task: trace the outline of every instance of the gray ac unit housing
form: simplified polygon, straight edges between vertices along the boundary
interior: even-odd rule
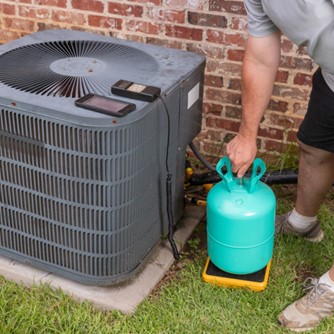
[[[142,266],[168,229],[166,187],[167,167],[172,175],[172,205],[174,221],[178,221],[183,213],[183,193],[186,147],[201,130],[203,81],[205,60],[203,56],[189,52],[122,40],[83,32],[66,30],[50,30],[32,34],[0,46],[0,254],[7,257],[88,285],[109,285],[131,278]],[[136,104],[136,110],[123,117],[113,117],[75,106],[75,101],[88,93],[96,93]],[[111,95],[111,86],[120,79],[160,87],[162,96],[151,103]]]

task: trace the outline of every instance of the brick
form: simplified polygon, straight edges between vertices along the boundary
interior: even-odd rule
[[[149,19],[156,21],[171,22],[180,24],[185,23],[186,11],[185,9],[177,10],[178,9],[174,9],[160,8],[155,6],[153,7],[148,7],[146,10],[146,17]]]
[[[293,128],[295,129],[299,129],[300,126],[304,118],[304,117],[302,118],[294,118],[293,121],[294,119],[294,124]]]
[[[182,8],[188,8],[202,10],[206,7],[206,4],[207,0],[190,0],[192,1],[186,0],[166,0],[166,6],[169,8],[175,7],[177,8],[181,7]]]
[[[218,31],[213,29],[208,29],[207,32],[207,41],[213,43],[217,43],[223,45],[227,45],[232,46],[232,45],[244,47],[245,43],[245,36],[241,34],[230,34],[222,31]]]
[[[300,87],[295,87],[291,85],[285,86],[279,85],[275,85],[273,91],[273,95],[276,96],[283,98],[290,98],[298,100],[305,101],[308,99],[309,95],[309,89],[303,89]]]
[[[289,40],[285,38],[282,38],[281,41],[281,50],[286,53],[288,53],[292,51],[294,47],[294,44]]]
[[[50,12],[48,9],[44,8],[38,8],[29,6],[20,6],[19,9],[19,15],[22,17],[33,19],[40,19],[45,20],[50,18]]]
[[[307,49],[307,47],[305,46],[299,46],[296,51],[297,54],[302,56],[305,55],[303,56],[308,56]]]
[[[223,48],[218,46],[218,47],[207,44],[201,43],[203,44],[197,43],[187,43],[187,45],[186,49],[189,51],[195,52],[201,54],[209,58],[223,59]]]
[[[161,25],[148,22],[139,21],[133,20],[126,22],[126,26],[129,31],[145,33],[146,34],[154,35],[158,35],[161,29]]]
[[[285,129],[288,128],[293,128],[294,124],[294,118],[285,116],[281,114],[275,113],[266,112],[265,117],[265,123],[271,126],[280,127]]]
[[[206,33],[206,40],[211,43],[217,43],[223,45],[224,43],[225,33],[221,31],[219,31],[212,29],[208,29]]]
[[[272,98],[269,103],[268,108],[269,109],[274,111],[278,111],[282,113],[284,113],[288,111],[288,102],[280,100],[276,100],[275,98]]]
[[[292,69],[305,70],[309,70],[309,71],[313,70],[313,61],[309,58],[300,58],[288,56],[283,55],[281,58],[281,62],[280,67],[283,68]]]
[[[128,40],[128,41],[132,41],[136,42],[145,43],[146,41],[146,37],[142,35],[124,34],[120,34],[122,35],[115,35],[115,37],[116,37]]]
[[[72,7],[76,9],[101,13],[104,11],[104,4],[102,1],[92,0],[72,0]]]
[[[242,15],[246,15],[246,12],[243,3],[243,1],[229,1],[213,0],[209,0],[209,10],[212,11],[217,11],[231,13]]]
[[[2,3],[0,9],[3,14],[8,15],[15,15],[15,5],[3,4]]]
[[[102,28],[108,28],[121,30],[122,28],[123,19],[121,18],[114,18],[109,16],[89,15],[88,18],[88,22],[89,26],[97,27]]]
[[[108,12],[115,15],[127,16],[136,17],[142,17],[143,13],[143,6],[137,5],[129,5],[122,3],[120,3],[110,2],[108,6]]]
[[[158,6],[162,5],[162,0],[132,0],[130,1],[143,4],[152,5]]]
[[[80,26],[83,26],[85,23],[85,18],[83,14],[70,11],[57,10],[52,12],[52,20],[56,22],[60,22],[69,23]]]
[[[10,29],[15,30],[24,31],[27,33],[32,32],[34,29],[34,22],[33,20],[29,20],[17,18],[13,19],[14,18],[4,17],[3,20],[4,26],[5,26]]]
[[[57,24],[41,22],[38,22],[37,25],[37,31],[51,30],[55,29],[59,29],[61,27]]]
[[[266,151],[283,152],[287,150],[288,147],[289,146],[281,141],[275,141],[268,139],[262,142],[264,142],[263,149]]]
[[[296,143],[297,141],[297,131],[292,130],[288,132],[287,139],[289,142],[293,142]]]
[[[227,81],[227,85],[226,85],[228,89],[239,91],[241,91],[241,78],[228,78],[230,79],[226,80]]]
[[[162,11],[159,12],[163,15],[164,21],[176,23],[185,23],[185,20],[186,14],[185,10],[172,10],[166,9]]]
[[[211,73],[219,71],[221,64],[222,63],[218,60],[208,58],[206,62],[206,71],[207,73]]]
[[[204,104],[203,102],[203,112],[206,114],[210,114],[214,115],[219,116],[222,114],[223,107],[222,104],[212,103],[205,102]]]
[[[35,3],[37,5],[53,6],[56,7],[66,8],[67,4],[67,0],[36,0]]]
[[[244,50],[241,50],[231,49],[227,51],[227,59],[233,61],[237,61],[242,62],[243,60],[244,54]]]
[[[307,103],[303,103],[298,102],[294,103],[293,104],[293,110],[294,114],[299,115],[305,115],[305,114],[307,110],[307,105],[308,107]]]
[[[227,27],[227,20],[225,16],[219,15],[208,14],[190,11],[188,13],[188,22],[193,25],[208,26],[210,27],[225,28]]]
[[[222,131],[218,129],[210,129],[206,131],[206,138],[210,140],[210,142],[215,142],[219,143],[221,140],[222,135]]]
[[[225,32],[224,39],[224,43],[229,45],[230,46],[239,46],[244,47],[245,45],[246,38],[244,34],[236,33],[238,34],[230,33],[232,34],[226,33]]]
[[[238,63],[224,62],[220,64],[219,69],[225,75],[237,76],[241,77],[242,67],[242,62]]]
[[[227,105],[226,108],[225,116],[229,118],[234,118],[240,120],[241,118],[242,112],[242,108],[239,106],[235,106]]]
[[[281,83],[287,83],[289,76],[289,72],[287,71],[282,70],[278,70],[276,76],[275,81]]]
[[[148,36],[146,38],[146,43],[166,47],[174,48],[178,49],[182,49],[183,47],[183,43],[180,41],[176,40],[172,40],[164,38],[162,39],[158,37]]]
[[[230,28],[234,30],[238,30],[244,32],[246,31],[247,27],[247,19],[245,17],[235,16],[237,17],[232,17],[231,22],[229,26]]]
[[[203,146],[203,150],[208,158],[219,157],[223,156],[223,145],[222,141],[220,141],[216,143],[215,142],[209,143],[210,142],[205,142]]]
[[[221,128],[225,130],[226,131],[230,131],[237,132],[239,128],[239,121],[232,120],[226,119],[219,117],[208,116],[206,121],[207,123],[206,125],[210,128]]]
[[[311,87],[312,85],[312,75],[310,74],[301,73],[297,73],[294,78],[294,84],[303,86],[307,86]]]
[[[190,28],[182,26],[172,25],[169,24],[165,26],[166,32],[166,36],[171,37],[179,38],[183,39],[194,40],[198,41],[202,40],[203,33],[203,29]]]
[[[266,127],[264,128],[260,127],[258,132],[258,136],[274,139],[282,140],[284,136],[284,130],[280,129],[270,128],[272,127]]]
[[[188,6],[188,0],[167,0],[166,3],[167,7],[182,7],[184,8]]]
[[[241,103],[241,94],[237,92],[231,91],[226,91],[214,89],[210,87],[206,89],[205,93],[205,97],[209,100],[221,103],[227,103],[236,105],[240,105]]]
[[[223,86],[223,77],[221,76],[210,75],[206,75],[205,78],[205,85],[217,88],[222,88]]]
[[[7,30],[6,31],[2,30],[0,30],[0,44],[6,43],[12,40],[14,40],[20,38],[22,36],[20,32],[14,31],[16,32]]]

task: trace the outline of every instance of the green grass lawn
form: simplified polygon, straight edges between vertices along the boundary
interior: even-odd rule
[[[166,277],[150,296],[141,304],[133,315],[123,315],[117,312],[103,312],[95,310],[89,303],[77,303],[60,291],[55,291],[47,286],[28,288],[0,279],[0,333],[29,333],[33,334],[44,333],[90,333],[94,334],[105,333],[147,333],[194,334],[199,333],[218,334],[251,334],[288,333],[276,323],[276,316],[282,309],[303,294],[302,288],[303,282],[309,276],[319,276],[330,267],[334,258],[333,207],[334,191],[327,195],[326,203],[322,207],[320,215],[325,233],[325,238],[322,243],[314,244],[292,237],[280,237],[275,239],[275,246],[268,286],[263,292],[254,292],[243,289],[229,289],[216,287],[202,281],[201,275],[207,257],[206,248],[205,221],[201,223],[196,229],[182,255],[182,259],[171,268]],[[293,206],[296,186],[273,186],[278,199],[278,213],[283,213]],[[334,333],[334,317],[324,321],[313,333]]]

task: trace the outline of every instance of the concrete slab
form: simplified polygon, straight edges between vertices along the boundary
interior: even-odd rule
[[[174,262],[174,258],[168,240],[161,242],[156,249],[147,263],[139,273],[133,278],[127,282],[109,287],[90,286],[84,285],[32,267],[0,256],[0,274],[7,279],[29,287],[34,284],[47,283],[54,288],[59,288],[77,300],[82,301],[90,301],[96,308],[106,310],[118,310],[124,313],[133,313],[141,302],[145,299],[161,280]],[[196,226],[205,216],[205,207],[188,205],[185,209],[184,215],[182,219],[177,225],[177,229],[174,235],[174,239],[179,250],[182,249],[188,239]]]

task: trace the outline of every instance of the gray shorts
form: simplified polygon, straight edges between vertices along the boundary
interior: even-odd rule
[[[297,138],[303,143],[310,146],[332,152],[334,153],[334,93],[328,86],[325,81],[319,68],[314,74],[312,84],[313,84],[310,98],[307,112],[297,134]]]

